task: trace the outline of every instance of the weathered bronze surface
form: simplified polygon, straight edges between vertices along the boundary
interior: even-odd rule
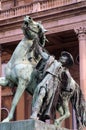
[[[4,122],[8,122],[12,119],[15,109],[16,106],[20,98],[24,91],[25,90],[26,90],[31,94],[33,95],[32,108],[32,113],[31,118],[33,119],[45,121],[47,119],[51,119],[52,117],[55,122],[55,126],[60,126],[63,120],[64,120],[70,116],[69,106],[69,101],[71,101],[73,107],[74,107],[76,115],[77,124],[77,128],[80,129],[84,126],[86,126],[86,103],[84,99],[80,88],[76,82],[72,77],[69,71],[69,67],[73,65],[73,58],[71,54],[67,52],[62,52],[60,57],[57,61],[54,56],[52,56],[46,51],[44,47],[46,39],[45,35],[45,31],[46,31],[43,26],[39,23],[34,21],[31,17],[27,16],[24,19],[24,23],[22,27],[24,35],[24,37],[19,44],[15,50],[11,58],[6,67],[6,71],[5,72],[6,77],[4,77],[0,78],[0,84],[3,88],[7,86],[12,87],[17,86],[17,89],[13,100],[11,109],[9,114],[7,118],[2,121]],[[61,118],[55,119],[56,109],[60,114]],[[11,126],[6,126],[11,128]],[[22,126],[21,129],[22,130]]]
[[[33,21],[33,19],[31,17],[27,16],[24,18],[24,22],[22,28],[23,29],[24,37],[20,42],[13,53],[13,54],[10,60],[7,64],[5,71],[5,77],[1,77],[0,80],[0,84],[2,87],[6,87],[7,86],[12,87],[17,86],[16,92],[13,100],[10,112],[8,116],[3,122],[8,122],[13,118],[13,114],[15,110],[15,108],[21,96],[26,89],[29,93],[33,94],[36,84],[36,77],[34,81],[33,78],[34,76],[33,71],[37,64],[40,59],[40,57],[37,52],[36,45],[36,44],[40,44],[42,47],[45,43],[45,39],[46,40],[44,33],[45,33],[45,30],[41,24],[37,22]]]

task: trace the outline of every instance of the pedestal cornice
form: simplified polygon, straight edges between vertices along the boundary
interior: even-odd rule
[[[56,128],[54,125],[45,123],[41,121],[37,120],[29,119],[31,120],[23,120],[25,121],[21,120],[23,121],[18,121],[6,123],[0,123],[0,130],[7,130],[5,129],[10,130],[70,130],[66,128],[58,127]]]

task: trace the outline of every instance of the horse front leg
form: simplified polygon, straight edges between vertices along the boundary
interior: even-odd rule
[[[68,107],[69,102],[66,100],[64,101],[63,102],[63,107],[60,107],[59,111],[61,116],[60,118],[56,119],[54,124],[57,126],[60,126],[64,120],[70,116],[69,105]],[[63,109],[63,110],[62,111],[62,109]]]
[[[22,79],[18,81],[20,82],[19,83],[14,97],[12,102],[11,109],[7,118],[2,121],[3,122],[9,122],[13,117],[14,112],[17,104],[23,93],[26,88],[27,83],[25,82],[28,82]]]

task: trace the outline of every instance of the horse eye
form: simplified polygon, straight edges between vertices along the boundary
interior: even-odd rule
[[[39,29],[39,24],[38,27]]]

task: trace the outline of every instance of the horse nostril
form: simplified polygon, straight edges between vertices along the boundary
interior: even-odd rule
[[[26,21],[25,20],[25,25],[28,26],[28,22]]]
[[[70,92],[72,92],[72,89],[70,87]]]

